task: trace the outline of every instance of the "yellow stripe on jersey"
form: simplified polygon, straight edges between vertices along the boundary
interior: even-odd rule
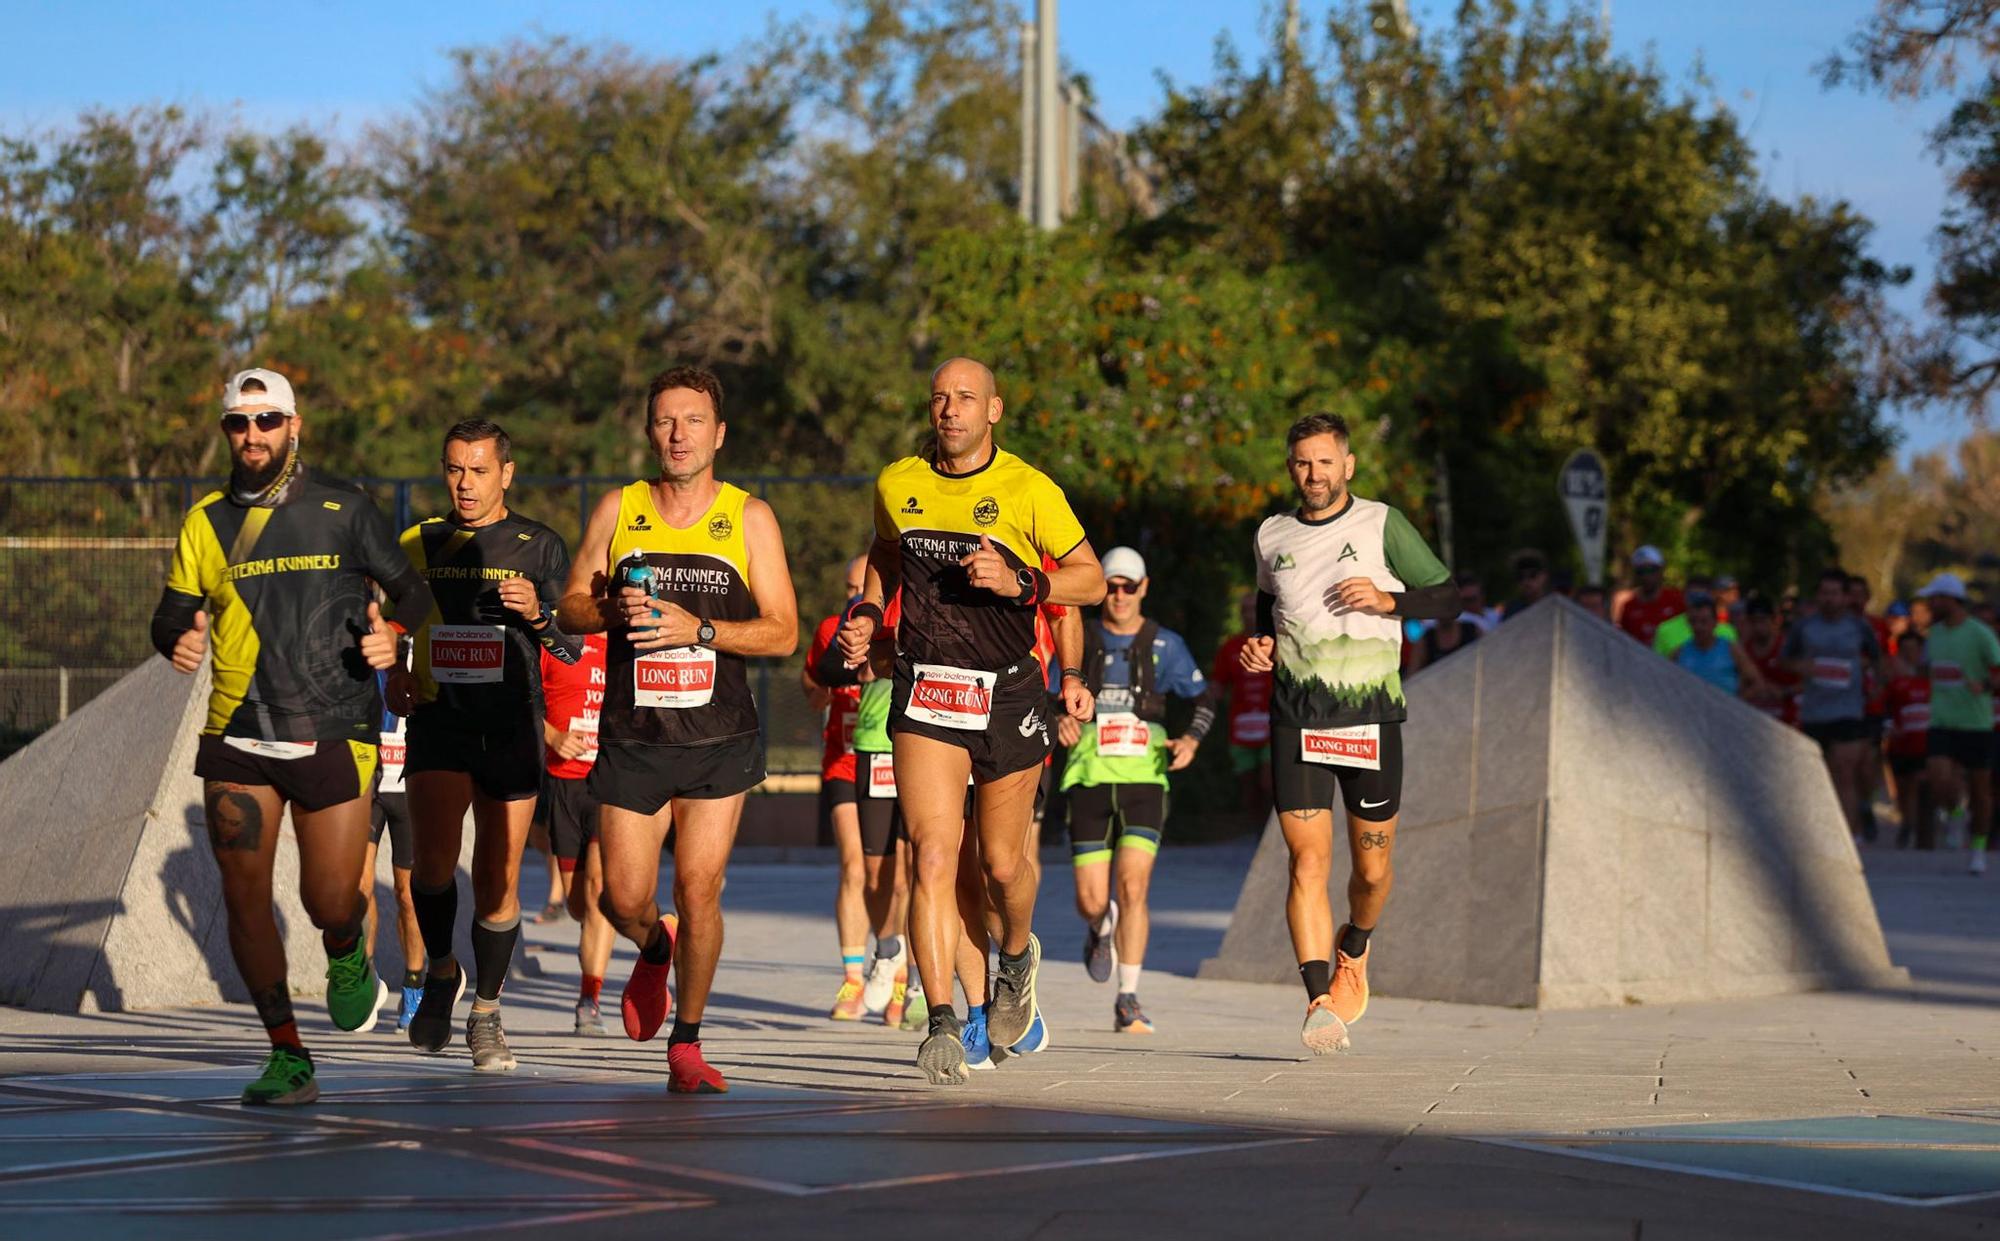
[[[424,639],[431,627],[443,623],[441,610],[433,594],[433,605],[427,615],[420,619],[396,617],[413,640],[412,673],[416,683],[418,702],[429,703],[437,697],[437,684],[431,672],[429,642]],[[426,527],[443,523],[443,518],[425,518],[407,529],[400,537],[401,548],[418,574],[427,578],[431,567],[424,547],[423,532]]]
[[[743,516],[749,493],[731,484],[723,483],[709,509],[688,528],[671,527],[660,514],[652,498],[651,483],[640,480],[621,490],[618,522],[611,541],[605,571],[615,591],[617,566],[633,553],[714,557],[729,564],[746,583],[750,575]]]
[[[224,498],[219,490],[202,499],[184,518],[167,584],[173,592],[200,598],[209,614],[208,638],[211,655],[211,692],[203,732],[220,736],[249,693],[261,648],[252,615],[227,572],[231,559],[223,549],[208,509]],[[246,553],[272,512],[258,507],[248,511],[242,533],[232,542]],[[253,530],[248,517],[260,516]]]

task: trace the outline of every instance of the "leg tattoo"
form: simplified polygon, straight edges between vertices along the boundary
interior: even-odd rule
[[[212,847],[217,852],[228,850],[254,852],[260,848],[264,826],[261,808],[255,796],[236,787],[220,783],[209,785],[205,800],[206,819]]]

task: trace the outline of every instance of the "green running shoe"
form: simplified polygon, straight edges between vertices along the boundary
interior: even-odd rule
[[[285,1046],[274,1046],[264,1063],[259,1077],[244,1088],[240,1101],[246,1106],[299,1105],[314,1102],[319,1096],[313,1062],[300,1050]]]
[[[923,993],[919,988],[913,986],[906,992],[906,1005],[900,1025],[901,1030],[907,1032],[928,1031],[928,1010],[927,1001]]]
[[[387,1002],[388,990],[374,971],[371,958],[358,942],[349,953],[340,957],[329,957],[327,967],[327,1006],[332,1023],[342,1031],[367,1032],[375,1026],[380,1009]]]

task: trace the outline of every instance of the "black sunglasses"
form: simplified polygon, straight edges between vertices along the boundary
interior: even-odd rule
[[[1140,588],[1138,583],[1131,582],[1107,581],[1107,592],[1114,594],[1136,594]]]
[[[243,434],[253,422],[258,430],[268,432],[276,429],[292,416],[282,411],[271,410],[257,413],[253,415],[241,413],[225,413],[220,420],[222,429],[228,434]]]

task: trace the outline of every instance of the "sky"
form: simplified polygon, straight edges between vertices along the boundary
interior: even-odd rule
[[[648,55],[683,56],[730,48],[763,32],[772,18],[831,24],[842,14],[838,0],[740,0],[736,3],[596,0],[369,0],[173,5],[126,0],[16,0],[0,45],[0,131],[62,125],[88,106],[116,109],[160,101],[233,110],[245,123],[272,128],[302,121],[351,133],[401,110],[449,77],[449,49],[541,34],[621,41]],[[1887,264],[1913,266],[1917,277],[1893,299],[1906,314],[1921,315],[1931,264],[1929,237],[1944,203],[1944,179],[1925,142],[1947,105],[1939,99],[1903,104],[1849,90],[1824,90],[1814,66],[1856,29],[1874,0],[1608,0],[1615,46],[1624,54],[1655,57],[1672,79],[1687,80],[1699,64],[1712,82],[1708,93],[1739,114],[1761,158],[1766,184],[1779,196],[1846,200],[1876,223],[1873,252]],[[1106,121],[1121,126],[1152,111],[1162,97],[1161,75],[1184,84],[1208,80],[1219,33],[1247,49],[1257,47],[1274,19],[1274,0],[1061,0],[1058,29],[1066,67],[1089,75]],[[1946,416],[1907,410],[1896,413],[1906,455],[1948,444],[1962,428]],[[1418,25],[1440,25],[1453,0],[1411,0]],[[1327,0],[1301,0],[1308,29],[1327,8]]]

